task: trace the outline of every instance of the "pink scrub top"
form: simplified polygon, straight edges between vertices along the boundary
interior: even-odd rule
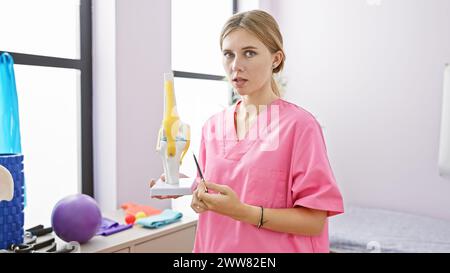
[[[238,102],[234,105],[210,118],[203,126],[199,157],[199,163],[206,181],[227,185],[234,190],[242,202],[266,208],[282,209],[300,206],[325,211],[332,216],[343,212],[343,200],[337,185],[328,160],[326,148],[320,125],[310,113],[298,106],[278,98],[260,112],[244,139],[237,139],[234,119]],[[235,220],[214,212],[208,211],[199,215],[193,252],[313,252],[329,252],[328,219],[322,233],[317,236],[305,236],[273,231]],[[191,189],[196,189],[196,182]]]

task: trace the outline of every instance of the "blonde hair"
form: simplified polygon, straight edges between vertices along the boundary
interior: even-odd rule
[[[279,87],[274,77],[274,74],[279,73],[283,69],[286,57],[283,48],[283,40],[277,21],[268,13],[261,10],[253,10],[239,13],[234,15],[225,23],[220,36],[220,48],[222,49],[223,40],[228,35],[235,30],[240,29],[244,29],[257,37],[269,50],[272,54],[281,51],[283,55],[280,64],[276,67],[272,69],[272,75],[271,86],[274,93],[279,97],[281,96]]]

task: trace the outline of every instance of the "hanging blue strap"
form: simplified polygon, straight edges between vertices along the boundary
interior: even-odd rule
[[[1,136],[0,141],[0,153],[22,154],[20,132],[19,114],[18,101],[14,70],[14,62],[12,56],[7,53],[1,53],[0,58],[0,119]]]
[[[0,135],[0,153],[10,153],[10,144],[11,124],[11,120],[10,93],[8,72],[6,60],[3,52],[0,56]]]
[[[21,143],[20,125],[19,118],[19,110],[14,68],[14,61],[12,56],[6,52],[0,54],[0,154],[22,154]],[[24,207],[26,204],[25,183],[23,187],[24,195]]]

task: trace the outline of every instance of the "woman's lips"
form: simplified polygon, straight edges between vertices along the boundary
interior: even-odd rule
[[[240,78],[236,78],[231,82],[233,82],[233,86],[236,88],[241,88],[245,86],[248,80],[246,79]]]

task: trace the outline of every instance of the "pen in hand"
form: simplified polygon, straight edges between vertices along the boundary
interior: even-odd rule
[[[193,154],[194,160],[196,164],[198,172],[200,176],[201,180],[203,183],[205,187],[205,192],[208,193],[208,190],[205,183],[204,177],[199,165],[196,157],[195,154]]]

